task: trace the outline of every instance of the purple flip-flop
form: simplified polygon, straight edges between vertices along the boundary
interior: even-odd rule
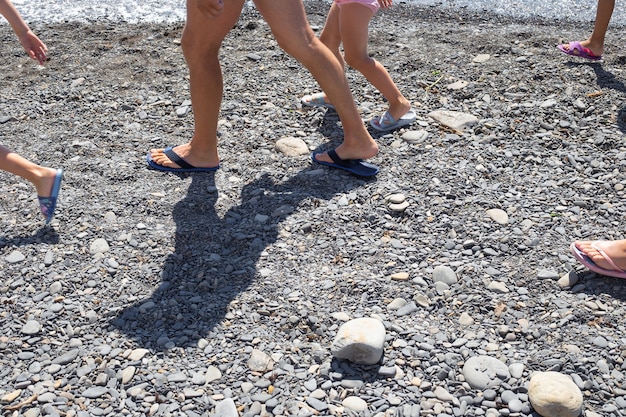
[[[582,58],[594,61],[598,61],[602,59],[602,55],[594,55],[589,48],[583,47],[579,41],[573,41],[566,44],[557,45],[558,49],[565,54],[570,56]]]
[[[626,278],[626,271],[622,270],[616,266],[613,260],[601,249],[597,245],[598,241],[594,241],[591,246],[601,254],[610,265],[615,268],[611,270],[602,268],[591,260],[587,255],[576,246],[575,242],[570,245],[570,249],[575,258],[582,264],[590,270],[600,275],[621,278]]]

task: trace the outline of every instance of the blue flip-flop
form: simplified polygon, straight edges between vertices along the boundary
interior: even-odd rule
[[[344,170],[358,176],[368,177],[376,175],[379,171],[379,167],[375,165],[359,159],[343,159],[339,157],[334,149],[327,151],[329,156],[333,161],[333,163],[322,161],[317,159],[316,156],[322,153],[313,153],[311,156],[312,161],[323,165]]]
[[[370,121],[370,125],[375,129],[379,131],[388,131],[412,124],[417,118],[416,114],[411,108],[408,112],[403,115],[400,119],[396,120],[392,117],[390,113],[387,111],[381,116]]]
[[[173,151],[173,147],[167,147],[163,151],[166,156],[175,164],[179,165],[179,168],[167,167],[156,163],[152,158],[149,152],[146,157],[149,168],[156,170],[167,172],[181,173],[200,172],[213,172],[219,170],[219,165],[215,167],[202,167],[198,168],[190,164],[183,159],[177,154]]]
[[[63,173],[63,169],[57,169],[50,197],[42,197],[38,196],[39,206],[40,204],[40,209],[45,218],[45,225],[49,224],[53,217],[57,204],[58,196],[60,192]]]

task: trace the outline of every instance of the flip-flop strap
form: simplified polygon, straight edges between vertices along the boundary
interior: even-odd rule
[[[309,96],[309,99],[305,101],[310,104],[315,105],[322,106],[330,104],[328,103],[327,103],[325,97],[326,99],[325,93],[321,92],[320,93],[316,93]]]
[[[383,127],[387,127],[390,126],[395,125],[397,122],[391,115],[387,110],[380,118],[379,121],[379,125]]]
[[[185,169],[194,169],[195,167],[187,162],[183,159],[177,154],[172,150],[174,149],[170,147],[163,150],[164,154],[174,163]]]
[[[347,167],[349,167],[359,163],[361,161],[359,160],[343,159],[339,157],[334,148],[326,152],[335,164]]]
[[[597,251],[603,257],[606,262],[610,264],[613,269],[614,270],[620,272],[626,272],[626,271],[617,266],[608,254],[603,250],[596,245],[597,242],[592,242],[591,247]]]

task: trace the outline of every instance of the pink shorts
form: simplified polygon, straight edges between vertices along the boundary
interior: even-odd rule
[[[377,12],[380,7],[380,6],[377,0],[334,0],[334,1],[340,8],[343,4],[356,3],[361,4],[368,7],[372,10],[374,14]]]

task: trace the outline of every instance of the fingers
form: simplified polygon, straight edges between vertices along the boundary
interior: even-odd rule
[[[386,9],[392,6],[392,0],[377,0],[381,8]]]

